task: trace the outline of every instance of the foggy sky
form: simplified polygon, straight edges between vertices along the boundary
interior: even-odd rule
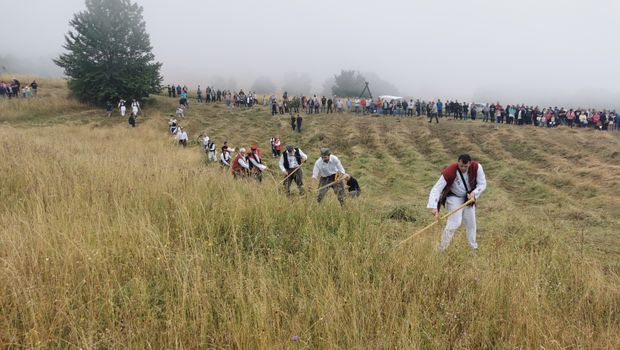
[[[195,89],[196,84],[211,85],[213,81],[236,81],[238,88],[248,89],[257,77],[268,76],[280,87],[286,74],[308,73],[314,90],[307,93],[320,93],[325,79],[345,69],[373,72],[396,86],[401,95],[417,98],[436,98],[550,105],[579,105],[597,107],[620,106],[620,0],[433,0],[403,1],[331,0],[296,1],[292,0],[233,1],[191,0],[137,0],[144,9],[144,16],[156,59],[163,64],[164,84],[176,82]],[[4,28],[16,28],[0,35],[0,57],[9,54],[36,62],[45,62],[61,53],[69,21],[75,12],[85,9],[84,0],[0,0]],[[386,92],[372,91],[376,96]]]

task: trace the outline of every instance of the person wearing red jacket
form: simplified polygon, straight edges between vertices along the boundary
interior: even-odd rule
[[[439,179],[430,192],[427,208],[431,209],[431,213],[437,218],[439,217],[439,208],[443,203],[448,211],[452,211],[470,199],[476,200],[486,188],[486,178],[483,170],[481,164],[475,161],[467,154],[463,154],[458,157],[457,162],[452,164],[444,169]],[[460,226],[462,221],[464,221],[466,228],[467,237],[470,247],[475,250],[478,246],[476,239],[476,228],[475,205],[470,205],[460,210],[448,217],[446,225],[442,235],[439,250],[442,251],[446,249],[450,243],[456,231]]]

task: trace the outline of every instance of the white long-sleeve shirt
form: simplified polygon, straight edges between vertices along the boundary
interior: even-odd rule
[[[260,163],[260,158],[257,153],[254,157],[255,158],[249,158],[250,162],[262,172],[263,171],[268,167]],[[258,160],[258,161],[256,160],[257,158]]]
[[[287,170],[285,169],[284,164],[284,157],[288,158],[289,169],[293,169],[299,166],[301,164],[298,164],[297,160],[294,152],[291,156],[286,150],[281,156],[279,162],[279,167],[283,172]],[[307,155],[303,153],[303,152],[300,148],[299,151],[300,157],[302,161],[302,162],[307,160]]]
[[[442,174],[439,179],[430,192],[427,208],[437,208],[437,206],[441,193],[447,184],[447,181]],[[486,178],[482,167],[480,163],[478,163],[478,167],[476,179],[476,187],[472,192],[477,199],[486,188]],[[459,174],[457,173],[454,181],[450,189],[452,193],[459,197],[465,198],[467,194],[465,187]],[[468,171],[463,173],[463,177],[467,182],[468,177]]]
[[[249,169],[249,164],[246,159],[245,157],[239,157],[238,160],[238,164],[245,169]]]
[[[179,141],[183,140],[187,141],[188,140],[188,136],[187,132],[183,131],[182,131],[178,133],[177,134],[177,138]]]
[[[313,179],[317,179],[319,177],[327,177],[335,174],[338,172],[345,174],[346,173],[339,159],[335,155],[330,155],[330,159],[327,163],[322,160],[322,158],[317,159],[314,165],[312,177]]]
[[[230,163],[231,157],[229,152],[222,152],[220,157],[222,162],[226,165],[230,166],[229,161]]]

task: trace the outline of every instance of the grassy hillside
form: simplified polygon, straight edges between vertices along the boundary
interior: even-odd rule
[[[280,193],[269,175],[258,187],[253,181],[234,181],[216,165],[207,163],[197,144],[185,149],[176,146],[167,132],[167,115],[174,112],[174,100],[156,96],[134,130],[121,117],[103,118],[103,111],[58,97],[59,103],[72,107],[44,110],[31,107],[51,103],[51,95],[36,101],[1,101],[0,130],[0,198],[0,343],[3,347],[152,348],[605,348],[620,348],[620,239],[618,235],[620,204],[620,135],[583,130],[546,130],[455,121],[429,125],[422,119],[335,115],[305,116],[303,133],[293,134],[287,117],[271,117],[265,108],[229,111],[222,105],[191,105],[184,122],[193,140],[204,130],[220,145],[226,139],[234,147],[258,144],[268,153],[268,139],[274,135],[300,146],[314,161],[321,146],[329,146],[361,184],[364,194],[341,209],[331,192],[320,207],[312,196],[290,199]],[[479,252],[469,252],[461,228],[447,252],[437,254],[438,226],[396,250],[394,245],[431,221],[426,206],[427,196],[441,169],[464,151],[483,163],[489,184],[478,209]]]

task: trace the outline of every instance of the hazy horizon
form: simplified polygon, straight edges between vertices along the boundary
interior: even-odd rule
[[[395,86],[400,96],[428,99],[435,98],[549,105],[620,108],[620,65],[616,63],[620,53],[615,30],[620,2],[609,0],[578,1],[540,0],[508,1],[504,0],[444,1],[387,1],[380,4],[365,0],[294,2],[278,0],[255,2],[241,0],[230,4],[221,2],[188,0],[182,3],[154,0],[139,0],[157,61],[162,62],[163,84],[180,83],[192,88],[223,83],[230,85],[216,87],[249,89],[258,77],[268,77],[280,91],[285,81],[306,75],[310,78],[311,90],[307,94],[322,93],[324,82],[343,68],[372,73]],[[9,66],[2,73],[19,71],[60,77],[63,72],[50,62],[63,51],[64,35],[70,30],[69,23],[74,13],[85,9],[84,0],[11,2],[0,0],[11,15],[3,20],[6,27],[18,29],[4,37],[0,59],[10,58],[16,68]],[[378,91],[372,88],[381,85],[369,80],[373,95],[394,94],[390,91]]]

